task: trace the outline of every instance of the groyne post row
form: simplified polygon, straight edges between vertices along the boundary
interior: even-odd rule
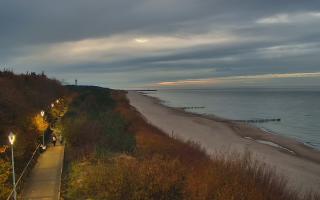
[[[281,118],[268,118],[264,119],[257,119],[241,120],[230,120],[235,122],[250,123],[258,123],[275,122],[280,122],[281,120]],[[186,107],[178,107],[176,108],[184,110],[195,109],[203,109],[206,107],[202,106],[190,106]]]
[[[259,123],[274,122],[280,122],[281,120],[281,118],[273,118],[269,119],[259,119],[243,120],[231,120],[237,122],[252,123]]]
[[[203,106],[192,106],[188,107],[179,107],[177,108],[185,110],[188,109],[202,109],[206,107]]]

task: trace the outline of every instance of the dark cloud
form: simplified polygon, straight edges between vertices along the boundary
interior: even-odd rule
[[[0,64],[5,63],[14,67],[17,71],[36,70],[45,70],[52,75],[66,77],[61,73],[74,74],[116,74],[127,78],[126,82],[117,81],[121,85],[136,83],[148,83],[156,81],[181,79],[204,78],[212,76],[224,76],[271,73],[311,72],[320,71],[320,62],[317,58],[320,53],[319,40],[320,30],[320,0],[303,1],[299,0],[197,0],[110,0],[106,1],[98,0],[70,0],[66,1],[38,0],[23,1],[19,0],[2,0],[0,4]],[[160,51],[147,52],[143,55],[139,54],[130,56],[125,53],[113,60],[100,59],[75,61],[56,63],[41,61],[42,57],[36,62],[32,60],[24,65],[14,63],[18,59],[24,58],[35,52],[33,57],[37,56],[36,48],[46,52],[47,46],[91,38],[106,38],[120,35],[130,37],[131,34],[135,36],[139,35],[173,37],[188,37],[192,40],[193,36],[211,34],[223,34],[227,33],[237,37],[235,41],[224,43],[197,44],[192,46],[181,46]],[[214,73],[208,73],[208,69],[214,69]],[[105,54],[113,55],[112,51]],[[277,17],[281,18],[277,24]],[[148,73],[141,73],[148,69]],[[100,85],[105,81],[98,81]],[[315,13],[314,17],[309,13]],[[193,69],[199,69],[198,73]],[[152,77],[152,73],[157,74]]]
[[[96,0],[71,0],[67,1],[33,0],[26,1],[14,0],[5,0],[0,2],[0,15],[1,33],[0,31],[1,44],[22,42],[26,43],[49,42],[76,40],[89,37],[96,37],[110,35],[120,33],[124,31],[138,31],[142,29],[166,32],[166,29],[175,24],[184,23],[188,21],[200,20],[203,18],[208,18],[213,21],[217,20],[218,24],[222,24],[226,21],[232,21],[235,25],[238,21],[253,19],[282,12],[311,11],[320,7],[320,2],[311,0],[307,1],[295,0],[272,1],[242,0],[215,0],[217,1],[207,0],[200,1],[192,0],[166,0],[162,1],[152,0],[110,0],[106,1]]]

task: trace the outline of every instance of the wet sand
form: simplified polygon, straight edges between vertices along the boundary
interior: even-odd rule
[[[131,105],[139,111],[148,122],[170,135],[175,134],[173,135],[184,140],[191,140],[199,143],[210,154],[217,152],[230,152],[234,151],[242,153],[248,150],[253,154],[255,158],[262,162],[266,163],[270,166],[275,168],[277,173],[287,178],[290,187],[299,191],[306,192],[310,190],[320,191],[320,152],[292,139],[287,138],[265,132],[260,129],[241,123],[232,122],[228,120],[212,117],[189,113],[162,105],[160,101],[154,98],[146,96],[134,91],[129,91],[127,95]]]

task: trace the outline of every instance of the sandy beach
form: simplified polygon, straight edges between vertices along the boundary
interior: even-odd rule
[[[227,152],[234,151],[242,153],[248,150],[253,154],[256,159],[276,169],[277,173],[287,178],[289,186],[299,191],[307,192],[308,190],[320,191],[320,152],[292,139],[287,138],[265,132],[257,128],[241,123],[237,123],[222,119],[194,114],[189,113],[162,105],[159,100],[130,90],[127,95],[131,105],[137,109],[144,117],[148,122],[157,127],[169,135],[175,136],[184,140],[191,140],[199,143],[210,155],[218,151]]]

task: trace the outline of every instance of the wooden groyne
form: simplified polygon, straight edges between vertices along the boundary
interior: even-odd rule
[[[158,90],[152,89],[142,89],[140,90],[133,90],[131,91],[142,92],[155,92]]]
[[[281,120],[281,118],[271,118],[267,119],[259,119],[243,120],[232,120],[236,122],[252,123],[259,123],[274,122],[280,122]]]
[[[202,109],[206,107],[203,106],[193,106],[189,107],[179,107],[177,108],[185,110],[190,109]]]

